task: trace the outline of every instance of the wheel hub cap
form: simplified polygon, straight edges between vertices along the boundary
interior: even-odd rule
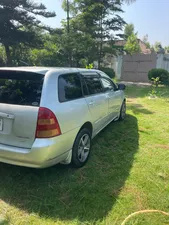
[[[85,162],[89,154],[90,150],[90,138],[88,134],[84,134],[80,140],[78,148],[78,158],[80,162]]]

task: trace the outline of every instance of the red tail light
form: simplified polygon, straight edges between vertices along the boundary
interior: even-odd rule
[[[46,108],[42,107],[39,108],[38,116],[36,132],[36,138],[50,138],[52,137],[59,136],[61,133],[60,127],[58,122],[53,112],[50,110]]]

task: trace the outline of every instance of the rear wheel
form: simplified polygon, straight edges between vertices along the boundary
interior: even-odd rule
[[[125,119],[126,115],[126,101],[123,101],[120,112],[120,115],[119,120],[121,121]]]
[[[85,165],[89,157],[91,148],[91,134],[89,130],[85,128],[83,128],[78,134],[76,138],[73,146],[72,157],[72,163],[75,167],[79,168]]]

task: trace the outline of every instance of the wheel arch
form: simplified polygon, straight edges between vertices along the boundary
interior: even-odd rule
[[[93,127],[92,123],[88,121],[89,122],[85,122],[80,129],[78,133],[83,129],[85,128],[89,130],[91,134],[91,137],[93,132]]]

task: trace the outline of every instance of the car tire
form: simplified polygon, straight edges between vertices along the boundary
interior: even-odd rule
[[[120,111],[119,121],[123,121],[125,119],[126,115],[126,101],[123,101]]]
[[[91,148],[91,133],[88,129],[84,128],[78,133],[78,134],[75,140],[72,151],[72,165],[77,168],[83,167],[86,163],[88,160],[90,154]]]

